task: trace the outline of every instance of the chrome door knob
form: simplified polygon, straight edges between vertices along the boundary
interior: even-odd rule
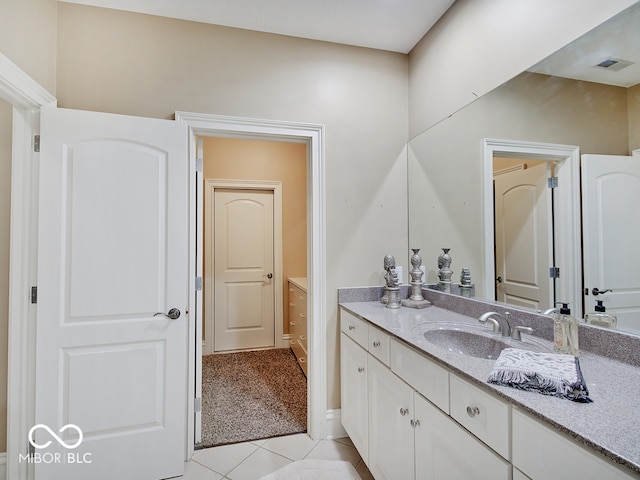
[[[181,314],[180,310],[176,308],[171,308],[168,313],[158,312],[154,314],[154,317],[159,316],[164,316],[172,320],[175,320],[179,318]]]

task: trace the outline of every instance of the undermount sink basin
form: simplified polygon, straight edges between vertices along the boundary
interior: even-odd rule
[[[504,337],[498,336],[489,331],[481,330],[472,327],[462,328],[441,326],[427,329],[424,333],[424,338],[431,343],[450,352],[485,359],[497,359],[503,349],[508,348],[518,348],[532,351],[543,352],[549,352],[549,349],[537,342],[529,339],[521,341],[515,341],[508,337]]]

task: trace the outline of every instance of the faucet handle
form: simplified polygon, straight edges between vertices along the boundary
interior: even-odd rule
[[[522,340],[521,335],[521,333],[533,334],[533,329],[529,327],[523,326],[516,326],[516,327],[512,329],[512,339],[521,341]]]

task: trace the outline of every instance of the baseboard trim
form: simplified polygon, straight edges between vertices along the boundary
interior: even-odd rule
[[[332,409],[326,411],[326,439],[342,438],[348,436],[341,423],[341,409]]]

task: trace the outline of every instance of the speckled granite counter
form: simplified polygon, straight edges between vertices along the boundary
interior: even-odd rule
[[[640,369],[632,362],[612,359],[581,348],[580,364],[593,403],[584,404],[544,395],[485,383],[496,361],[481,359],[450,352],[427,341],[416,326],[428,322],[443,321],[478,325],[477,318],[437,306],[450,300],[439,293],[427,296],[435,305],[419,310],[404,308],[395,310],[387,308],[377,300],[378,291],[359,290],[358,295],[346,294],[344,289],[339,295],[340,306],[388,332],[395,337],[420,350],[427,356],[469,381],[486,390],[490,391],[530,414],[542,422],[566,434],[582,445],[605,456],[640,477],[640,443],[638,439],[640,428],[640,411],[634,407],[640,402]],[[519,312],[509,307],[513,314],[511,318],[519,324],[535,325],[553,348],[548,336],[549,318],[523,312],[519,322]],[[490,304],[475,300],[476,306],[459,297],[454,302],[467,302],[463,307],[471,306],[486,311],[496,308]],[[637,349],[628,357],[633,360],[639,355]],[[634,339],[623,339],[633,347]],[[640,340],[635,347],[640,349]],[[584,332],[587,337],[591,332]]]

